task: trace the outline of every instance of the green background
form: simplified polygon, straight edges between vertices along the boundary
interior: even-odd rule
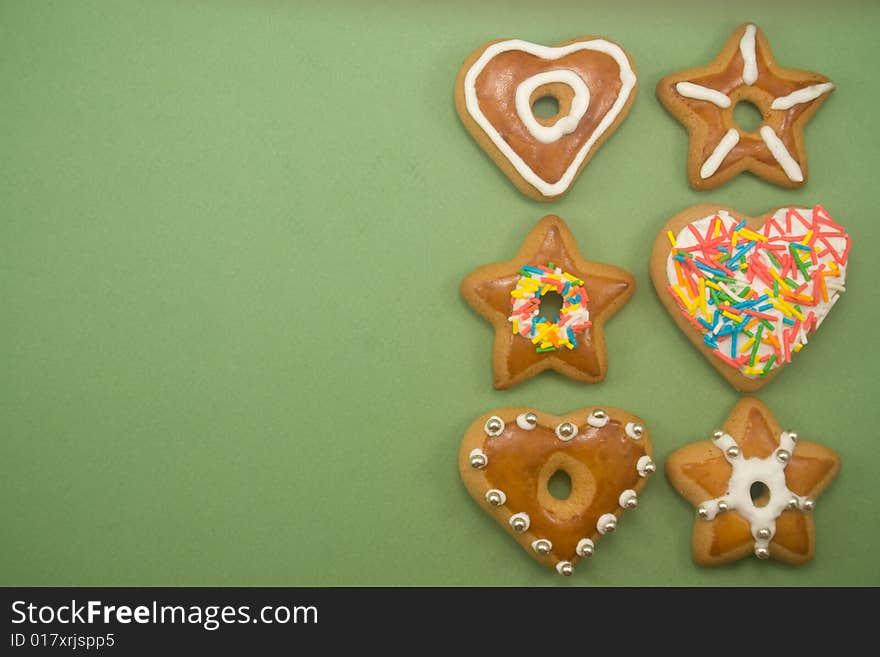
[[[878,3],[693,3],[385,3],[20,1],[0,3],[0,468],[0,583],[12,585],[735,585],[878,584],[877,355],[872,328],[880,321],[869,268],[880,238],[874,196],[878,157]],[[667,218],[687,206],[714,200],[754,215],[781,205],[822,203],[853,235],[852,287],[808,348],[760,395],[784,424],[839,451],[844,469],[817,505],[817,559],[803,568],[748,560],[718,569],[698,568],[689,559],[693,509],[656,475],[616,534],[602,541],[593,560],[567,581],[538,566],[475,506],[459,481],[456,458],[461,435],[474,418],[493,407],[522,404],[557,413],[592,404],[626,408],[647,420],[659,459],[717,427],[739,397],[673,325],[651,288],[646,266],[654,235]],[[619,40],[636,62],[641,85],[630,115],[559,203],[539,204],[521,196],[473,142],[454,113],[452,84],[462,60],[485,40],[513,36],[551,45],[585,33]],[[604,383],[586,387],[549,372],[503,393],[491,389],[492,328],[459,299],[458,281],[477,265],[511,258],[531,225],[549,211],[566,218],[587,257],[633,271],[640,289],[607,327],[610,370]],[[658,104],[652,89],[663,74],[710,62],[735,27],[748,19],[763,27],[781,64],[826,73],[839,87],[806,129],[811,178],[803,189],[789,192],[745,174],[711,193],[692,192],[685,180],[686,133]]]

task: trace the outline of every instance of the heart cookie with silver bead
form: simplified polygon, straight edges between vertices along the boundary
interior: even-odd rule
[[[476,420],[466,432],[460,448],[459,467],[464,485],[477,504],[493,517],[534,559],[564,575],[571,575],[578,561],[590,557],[601,537],[616,530],[622,512],[638,506],[638,496],[648,477],[656,470],[648,431],[640,418],[618,409],[588,407],[559,417],[521,406],[494,410]],[[571,481],[570,493],[563,499],[551,492],[550,481],[561,470]]]

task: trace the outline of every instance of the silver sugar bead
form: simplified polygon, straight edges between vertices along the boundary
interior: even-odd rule
[[[537,424],[538,419],[535,413],[530,412],[524,415],[524,421],[533,426]]]
[[[718,512],[725,512],[729,510],[729,506],[727,502],[723,501],[719,501],[717,505]]]
[[[607,416],[606,411],[599,409],[592,411],[591,416],[595,418],[600,420],[605,419]]]
[[[500,506],[503,504],[504,500],[500,492],[496,490],[490,490],[486,495],[486,499],[489,504],[493,506]]]
[[[634,497],[629,497],[625,502],[625,508],[630,509],[636,508],[638,505],[638,501],[637,497],[633,496]]]
[[[564,576],[571,576],[574,571],[573,567],[571,563],[566,561],[559,564],[557,568],[559,573]]]
[[[644,471],[649,474],[652,474],[656,472],[656,464],[652,461],[650,461],[646,463],[644,467]]]
[[[791,510],[797,509],[799,505],[798,499],[796,498],[791,498],[788,502],[787,504],[787,508]]]
[[[783,449],[779,449],[776,453],[776,458],[782,463],[787,463],[792,455],[788,451]]]
[[[539,539],[533,544],[533,548],[535,552],[541,555],[545,555],[549,554],[552,548],[552,544],[548,541],[544,539]]]
[[[740,449],[736,446],[730,446],[726,451],[727,456],[734,458],[738,457],[740,453]]]
[[[487,465],[488,461],[487,457],[483,454],[474,454],[470,459],[470,464],[473,468],[478,469],[482,469]]]
[[[699,506],[697,509],[698,516],[702,519],[704,520],[708,520],[709,516],[709,512],[707,508],[703,506]]]
[[[757,558],[764,560],[768,559],[770,555],[769,550],[765,547],[756,547],[754,551]]]
[[[510,523],[515,532],[521,533],[527,529],[528,524],[524,518],[520,517],[515,517],[511,519]]]
[[[491,436],[498,436],[503,430],[505,425],[502,419],[496,416],[492,416],[486,421],[484,428],[486,433]]]
[[[766,528],[761,528],[755,533],[759,539],[766,540],[771,537],[771,533],[770,529]]]
[[[603,527],[605,533],[610,533],[615,531],[617,526],[616,520],[609,520]]]
[[[799,438],[798,434],[795,432],[788,432],[789,438],[792,442],[797,442]]]
[[[813,511],[815,507],[815,500],[807,498],[803,501],[802,508],[806,511]]]
[[[560,438],[564,440],[568,440],[572,438],[576,434],[577,430],[573,424],[569,422],[566,422],[559,425],[556,430],[557,434]]]
[[[724,434],[724,432],[720,430],[716,430],[712,435],[713,440],[717,441],[723,438]]]
[[[638,424],[633,424],[632,427],[632,431],[634,435],[638,438],[642,437],[644,432],[644,428],[642,425]]]

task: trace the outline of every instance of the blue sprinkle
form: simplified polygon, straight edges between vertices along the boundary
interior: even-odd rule
[[[790,326],[795,324],[794,320],[784,317],[782,321],[783,321],[783,323],[788,325]]]

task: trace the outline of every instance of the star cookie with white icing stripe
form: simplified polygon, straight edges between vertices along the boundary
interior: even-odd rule
[[[745,170],[773,183],[788,188],[801,187],[806,181],[808,172],[803,130],[806,123],[824,102],[834,87],[828,78],[817,73],[783,68],[776,63],[765,35],[754,24],[744,24],[733,33],[714,62],[704,67],[692,68],[665,77],[656,85],[659,101],[688,129],[690,140],[688,159],[688,175],[691,186],[698,190],[714,189]],[[745,131],[734,120],[734,109],[739,101],[750,103],[760,111],[763,119],[757,130]]]
[[[692,536],[692,558],[701,565],[720,565],[753,555],[761,559],[773,558],[793,564],[805,563],[813,558],[815,547],[815,527],[813,513],[816,498],[834,479],[841,467],[837,453],[819,444],[802,440],[792,431],[783,431],[769,408],[755,398],[745,398],[734,407],[721,430],[716,431],[710,439],[685,446],[667,458],[665,469],[667,477],[674,488],[698,509]]]
[[[563,220],[556,215],[546,215],[532,229],[513,260],[482,266],[465,277],[460,286],[462,297],[496,328],[493,353],[494,385],[497,389],[508,388],[546,369],[553,369],[577,381],[595,384],[603,379],[608,368],[604,336],[604,322],[625,304],[635,289],[635,280],[630,274],[616,267],[585,260],[579,252],[573,236]],[[560,307],[549,307],[553,298]]]

